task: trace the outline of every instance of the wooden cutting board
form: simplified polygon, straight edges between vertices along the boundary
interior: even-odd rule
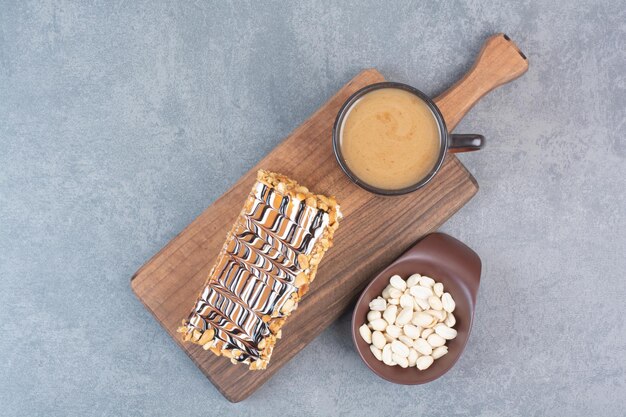
[[[424,188],[405,196],[393,197],[376,196],[352,184],[339,167],[332,152],[331,131],[339,108],[350,95],[364,86],[385,80],[377,70],[369,69],[360,73],[342,88],[314,114],[142,267],[131,279],[131,287],[143,304],[226,398],[233,402],[242,400],[251,394],[329,325],[349,306],[373,276],[396,258],[420,237],[434,230],[465,204],[479,190],[476,181],[454,155],[449,155],[437,177]],[[325,256],[309,292],[283,328],[283,338],[278,342],[267,370],[250,372],[245,365],[232,365],[228,359],[217,357],[196,345],[182,344],[176,329],[188,314],[205,281],[207,275],[255,180],[256,172],[260,168],[283,173],[318,193],[336,195],[345,216],[336,234],[334,245]],[[458,83],[436,100],[451,131],[468,109],[486,92],[520,75],[528,66],[513,43],[502,35],[495,35],[488,40],[472,70]]]

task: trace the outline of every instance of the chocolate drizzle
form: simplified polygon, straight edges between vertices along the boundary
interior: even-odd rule
[[[298,290],[295,284],[296,275],[305,270],[298,260],[298,254],[309,255],[329,222],[328,212],[309,206],[304,200],[280,193],[276,189],[258,181],[248,198],[246,205],[229,236],[217,262],[210,274],[208,282],[189,317],[189,327],[203,332],[211,328],[216,332],[211,345],[219,350],[237,349],[242,352],[235,360],[240,362],[249,363],[261,357],[260,342],[271,334],[266,317],[282,318],[281,308]]]

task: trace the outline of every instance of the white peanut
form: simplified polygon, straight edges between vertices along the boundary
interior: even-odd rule
[[[440,347],[445,345],[446,341],[443,337],[435,333],[433,333],[427,337],[427,342],[434,348]]]
[[[414,286],[418,284],[420,280],[421,276],[420,274],[413,274],[407,279],[406,283],[409,288]]]
[[[385,289],[384,288],[381,295],[382,297],[383,298],[387,300],[390,298],[389,290],[391,287],[389,284]]]
[[[422,356],[417,359],[416,364],[417,369],[422,370],[424,370],[431,366],[434,361],[434,357],[427,355],[423,356]]]
[[[390,279],[389,284],[395,288],[401,291],[405,290],[407,286],[407,283],[398,275],[393,275]]]
[[[417,312],[419,313],[415,313],[414,317],[412,319],[412,324],[417,325],[415,326],[425,327],[429,326],[432,322],[433,320],[433,316],[425,312]]]
[[[389,295],[391,299],[398,299],[402,296],[403,292],[399,289],[394,287],[391,287],[389,290]]]
[[[450,328],[444,324],[439,324],[434,328],[436,333],[442,337],[447,340],[451,340],[457,337],[457,331],[454,329]]]
[[[359,329],[360,334],[363,339],[366,343],[371,344],[372,342],[372,335],[371,331],[367,325],[363,324]]]
[[[403,328],[403,333],[412,339],[416,339],[420,337],[420,328],[414,325],[410,324],[406,324]]]
[[[373,330],[384,331],[388,324],[384,319],[380,318],[376,319],[369,323],[372,329]]]
[[[427,310],[426,312],[437,319],[437,321],[444,321],[447,313],[443,310],[434,310],[430,309],[432,310]]]
[[[421,338],[419,338],[414,341],[413,347],[421,354],[426,355],[430,355],[432,352],[432,346],[425,340]]]
[[[392,354],[391,346],[390,344],[386,344],[382,350],[382,359],[385,364],[391,366],[393,365]]]
[[[417,285],[410,288],[410,294],[417,298],[422,299],[428,299],[428,297],[432,296],[433,292],[430,288],[419,285]]]
[[[386,307],[386,300],[381,297],[378,297],[370,302],[369,306],[370,310],[377,311],[384,311]]]
[[[414,297],[414,299],[415,303],[419,306],[421,310],[426,310],[430,309],[430,305],[427,300],[422,298]]]
[[[448,347],[446,346],[441,346],[434,349],[432,355],[431,355],[434,359],[438,359],[448,353]]]
[[[438,297],[433,295],[428,298],[428,302],[432,309],[435,310],[442,310],[443,308],[441,299]]]
[[[449,293],[445,293],[441,296],[441,300],[443,307],[443,309],[449,313],[453,312],[455,308],[455,303],[453,299]]]
[[[392,360],[396,363],[401,367],[403,368],[407,368],[409,365],[409,363],[407,357],[403,357],[396,353],[393,353],[392,356]]]
[[[381,349],[385,346],[387,342],[382,332],[378,331],[374,331],[372,334],[372,343],[376,348]]]
[[[382,361],[382,352],[380,349],[373,345],[370,345],[370,350],[377,360]]]
[[[402,333],[402,329],[399,327],[395,325],[388,325],[386,329],[387,334],[394,338],[398,338]]]
[[[436,296],[440,297],[442,296],[444,291],[444,287],[442,283],[437,283],[433,285],[433,290]]]
[[[455,316],[451,313],[448,313],[448,314],[444,322],[446,325],[447,326],[451,328],[456,324],[456,320]]]
[[[421,276],[419,280],[420,285],[431,288],[436,283],[435,280],[427,276]]]
[[[396,319],[395,324],[399,326],[403,326],[411,321],[413,314],[412,310],[410,309],[403,309],[398,315]]]
[[[394,324],[395,320],[396,320],[398,307],[395,305],[388,305],[382,315],[385,320],[390,324]]]
[[[391,348],[392,352],[406,358],[409,354],[409,347],[400,341],[396,340],[391,343]]]
[[[414,340],[411,338],[403,334],[398,337],[398,341],[399,339],[400,341],[408,346],[410,346],[413,344]]]
[[[381,312],[379,311],[369,311],[367,315],[367,319],[369,323],[370,322],[376,319],[381,318]]]
[[[422,338],[427,339],[430,335],[434,333],[434,329],[430,328],[427,328],[422,331],[421,336]]]
[[[402,308],[413,309],[414,303],[414,298],[409,294],[403,294],[400,298],[400,305]]]

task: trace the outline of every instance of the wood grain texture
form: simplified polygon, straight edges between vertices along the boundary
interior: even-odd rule
[[[384,197],[373,195],[350,182],[336,163],[332,149],[332,127],[339,108],[352,93],[369,84],[384,81],[383,75],[373,69],[362,71],[279,145],[136,273],[131,282],[132,289],[147,308],[228,400],[235,402],[243,400],[257,389],[341,314],[374,276],[422,236],[434,230],[467,202],[478,190],[477,183],[454,155],[448,155],[440,171],[426,187],[404,196]],[[283,173],[318,193],[336,196],[345,216],[335,236],[335,245],[325,256],[309,292],[283,326],[283,337],[277,344],[267,371],[252,371],[242,365],[233,365],[226,359],[205,351],[198,345],[182,344],[176,329],[189,312],[205,281],[207,275],[256,178],[256,171],[261,168]],[[505,34],[497,34],[488,39],[470,71],[457,83],[435,100],[443,115],[449,130],[453,129],[470,108],[487,92],[522,75],[528,68],[527,58]]]
[[[469,200],[478,190],[477,184],[455,156],[449,155],[439,175],[426,187],[403,197],[381,197],[371,194],[352,184],[339,168],[332,151],[331,132],[336,115],[341,105],[352,93],[369,84],[385,80],[376,70],[370,69],[360,73],[241,179],[138,271],[132,279],[132,289],[147,308],[228,400],[237,402],[251,394],[341,314],[350,304],[374,275],[392,261],[421,236],[434,230]],[[325,256],[309,292],[283,328],[283,338],[278,342],[267,371],[249,371],[245,365],[234,366],[226,359],[218,357],[196,345],[182,344],[176,330],[183,318],[187,316],[223,243],[226,236],[255,180],[256,171],[261,168],[284,173],[319,193],[336,195],[345,216],[336,235],[334,246]]]
[[[489,37],[483,46],[472,68],[456,83],[445,92],[434,100],[444,116],[448,130],[452,130],[477,101],[490,91],[521,76],[527,71],[529,66],[528,59],[507,35],[500,33]]]

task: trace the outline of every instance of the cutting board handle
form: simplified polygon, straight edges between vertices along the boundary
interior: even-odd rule
[[[478,56],[472,68],[455,84],[434,100],[442,113],[449,131],[453,129],[480,98],[495,88],[519,77],[528,70],[528,60],[526,56],[506,34],[500,33],[488,38]]]

